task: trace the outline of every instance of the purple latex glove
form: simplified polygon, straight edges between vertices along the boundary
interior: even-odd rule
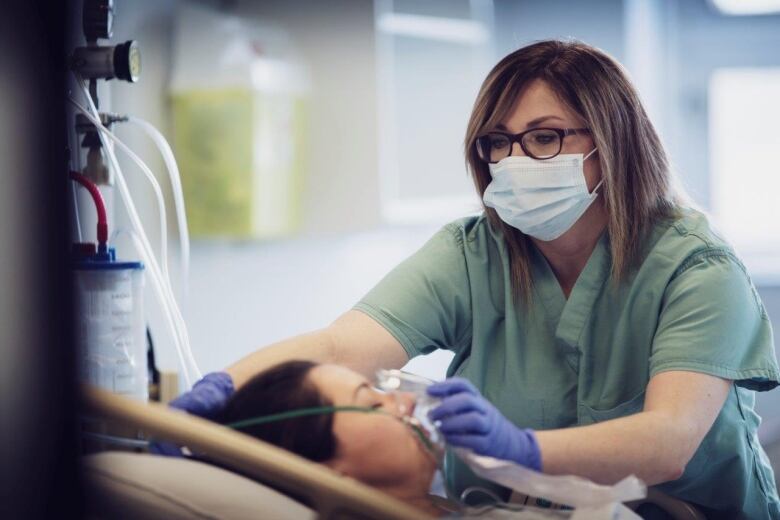
[[[466,379],[455,377],[429,386],[426,392],[433,397],[442,399],[441,404],[429,412],[429,418],[440,423],[439,430],[450,445],[470,449],[478,454],[515,462],[534,470],[541,471],[541,453],[533,430],[519,428],[506,418]]]
[[[190,391],[183,394],[170,402],[169,406],[206,419],[213,419],[224,407],[234,391],[234,386],[231,377],[225,372],[215,372],[208,374],[196,383]],[[150,451],[157,454],[171,456],[183,456],[181,448],[172,443],[152,441],[149,446]]]

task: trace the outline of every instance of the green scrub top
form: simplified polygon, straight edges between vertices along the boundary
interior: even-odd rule
[[[685,209],[681,217],[657,224],[648,236],[641,265],[618,285],[610,279],[611,258],[607,232],[601,237],[567,300],[543,255],[534,250],[533,269],[534,288],[531,305],[516,304],[512,294],[507,249],[499,231],[493,230],[484,214],[455,221],[439,231],[421,249],[394,269],[354,307],[385,326],[411,357],[446,348],[455,355],[446,375],[466,377],[517,426],[543,430],[587,425],[641,412],[649,378],[668,370],[703,372],[735,382],[717,419],[679,479],[659,485],[659,490],[700,507],[709,518],[780,518],[780,507],[773,472],[756,434],[760,419],[754,410],[755,391],[768,391],[780,383],[770,322],[752,282],[731,248],[713,232],[703,214]],[[482,486],[508,497],[509,491],[477,478],[466,465],[448,453],[444,472],[449,490],[457,497],[467,486]]]

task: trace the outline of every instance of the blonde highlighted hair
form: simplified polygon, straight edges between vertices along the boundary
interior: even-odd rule
[[[481,198],[491,179],[488,165],[478,157],[476,141],[479,136],[493,129],[508,116],[522,91],[533,80],[543,80],[569,108],[585,121],[597,149],[604,183],[602,188],[608,221],[607,227],[612,257],[612,278],[616,283],[625,278],[641,259],[642,245],[651,226],[660,219],[675,216],[681,200],[674,189],[666,153],[637,93],[620,64],[602,51],[579,41],[546,40],[534,43],[511,53],[500,61],[490,72],[481,87],[469,120],[465,141],[466,162]],[[511,266],[511,284],[516,298],[526,301],[530,300],[532,284],[530,254],[532,245],[528,236],[503,222],[492,207],[484,209],[492,227],[500,230],[507,244]]]

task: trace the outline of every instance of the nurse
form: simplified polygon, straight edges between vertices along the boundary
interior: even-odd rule
[[[484,81],[471,114],[465,141],[466,159],[486,211],[448,224],[329,327],[263,348],[222,372],[208,375],[173,405],[199,415],[214,415],[233,391],[263,369],[291,358],[342,364],[371,377],[377,368],[402,367],[410,358],[442,348],[455,352],[447,380],[430,388],[443,402],[433,413],[449,443],[520,463],[549,474],[573,474],[610,484],[632,473],[664,492],[700,507],[711,518],[780,518],[780,507],[773,473],[755,432],[760,420],[754,410],[754,392],[771,390],[780,382],[769,318],[742,264],[730,246],[713,231],[705,216],[689,206],[674,185],[663,146],[622,66],[601,51],[579,42],[542,41],[515,51],[499,62]],[[471,485],[487,486],[455,458],[447,459],[446,478],[456,494]],[[506,499],[508,491],[495,487]]]

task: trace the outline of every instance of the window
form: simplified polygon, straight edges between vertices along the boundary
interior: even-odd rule
[[[759,15],[776,13],[780,12],[780,0],[711,0],[714,6],[723,13],[729,15]]]
[[[712,212],[720,228],[744,257],[751,271],[758,277],[780,278],[780,156],[780,130],[777,125],[780,120],[780,68],[722,68],[714,71],[709,86],[710,159],[712,179]]]

